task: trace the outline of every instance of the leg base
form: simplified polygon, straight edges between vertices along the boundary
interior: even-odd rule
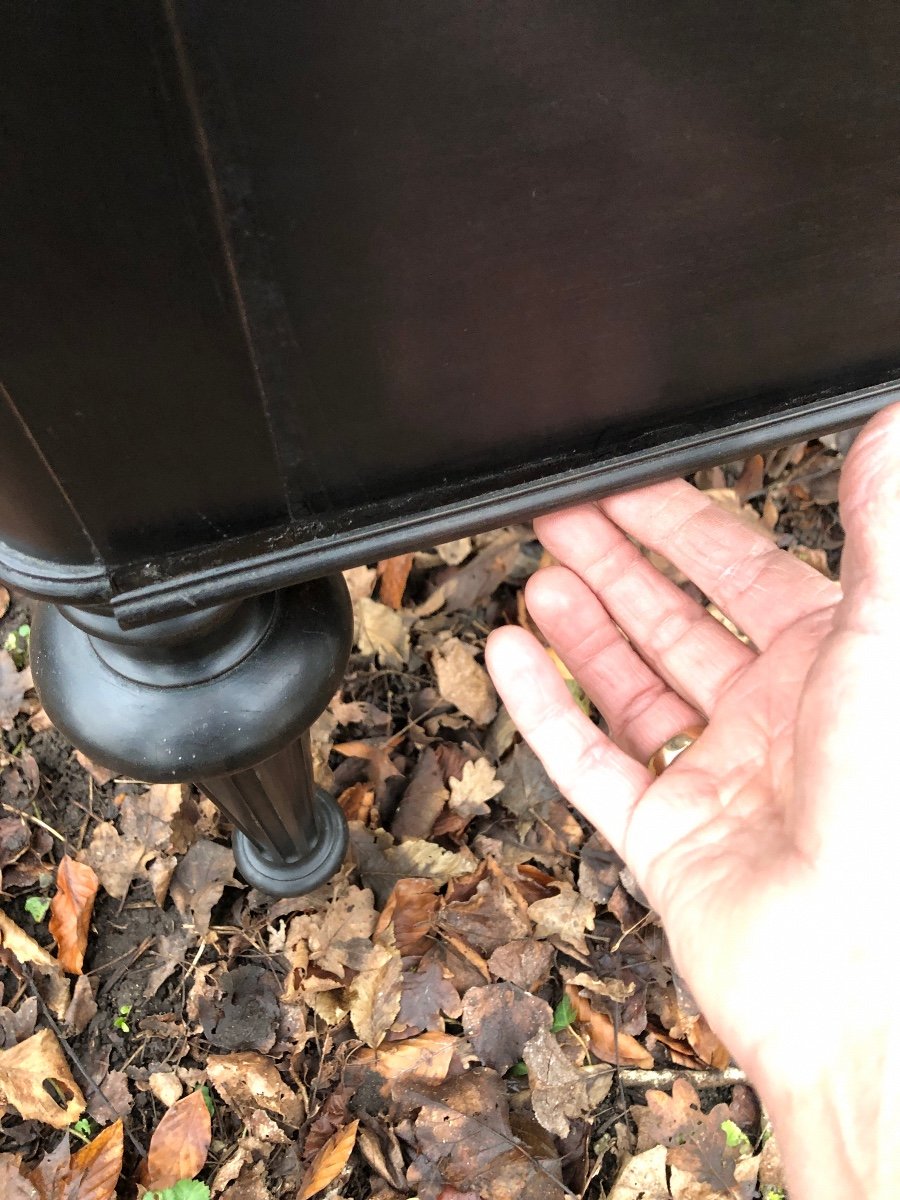
[[[258,847],[241,830],[236,830],[233,837],[233,847],[237,869],[243,878],[252,886],[274,897],[285,898],[301,895],[314,890],[326,882],[340,866],[345,856],[348,840],[348,829],[343,813],[336,801],[325,791],[317,789],[315,793],[315,821],[319,836],[314,850],[310,855],[293,860],[276,860]]]

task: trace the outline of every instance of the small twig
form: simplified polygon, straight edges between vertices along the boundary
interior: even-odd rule
[[[117,1111],[115,1106],[92,1077],[62,1032],[60,1027],[49,1010],[35,983],[29,967],[25,963],[20,963],[22,971],[41,1008],[44,1018],[72,1063],[85,1082],[90,1092],[99,1096],[112,1112]],[[123,1131],[141,1158],[146,1157],[146,1150],[127,1127]]]
[[[619,1068],[619,1078],[623,1087],[647,1087],[658,1088],[671,1086],[679,1079],[685,1079],[697,1089],[707,1091],[749,1082],[745,1072],[738,1067],[728,1067],[721,1071],[712,1069],[702,1070],[669,1067],[655,1069]]]
[[[67,839],[60,833],[41,819],[25,811],[16,808],[3,802],[1,806],[6,811],[18,817],[43,829],[59,841],[65,846],[67,846]]]
[[[98,999],[105,998],[125,972],[141,957],[156,939],[152,936],[147,938],[134,949],[112,961],[117,963],[121,958],[125,959],[112,975],[104,981],[98,993]],[[103,969],[109,967],[112,963],[106,963]]]

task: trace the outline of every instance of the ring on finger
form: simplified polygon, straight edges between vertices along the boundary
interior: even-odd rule
[[[701,725],[693,725],[683,730],[666,740],[654,753],[648,761],[647,766],[651,774],[656,778],[660,775],[686,750],[697,741],[707,726]]]

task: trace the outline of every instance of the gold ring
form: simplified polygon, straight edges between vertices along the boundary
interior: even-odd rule
[[[658,777],[687,749],[699,738],[705,729],[704,725],[694,725],[682,731],[665,741],[648,760],[647,766],[653,776]]]

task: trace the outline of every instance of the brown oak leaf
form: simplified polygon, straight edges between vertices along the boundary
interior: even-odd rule
[[[440,695],[478,725],[487,725],[495,718],[497,710],[496,693],[485,669],[475,659],[475,649],[462,642],[459,638],[451,637],[436,649],[431,659]]]
[[[435,1179],[469,1194],[473,1192],[484,1200],[560,1200],[567,1193],[560,1180],[560,1160],[532,1155],[513,1134],[503,1080],[492,1070],[476,1067],[432,1089],[403,1083],[394,1089],[395,1098],[409,1106],[421,1105],[414,1124],[414,1134],[421,1156],[408,1171],[408,1182],[415,1187],[422,1178]]]
[[[436,959],[432,960],[415,972],[404,972],[398,1022],[402,1026],[419,1030],[441,1030],[444,1025],[441,1013],[454,1019],[461,1014],[461,1001],[458,993],[444,973]]]
[[[549,938],[562,949],[570,947],[587,956],[588,948],[585,938],[585,931],[593,929],[595,921],[595,909],[593,904],[578,893],[569,882],[558,882],[558,894],[533,902],[528,909],[528,915],[536,924],[534,936],[539,939]]]

